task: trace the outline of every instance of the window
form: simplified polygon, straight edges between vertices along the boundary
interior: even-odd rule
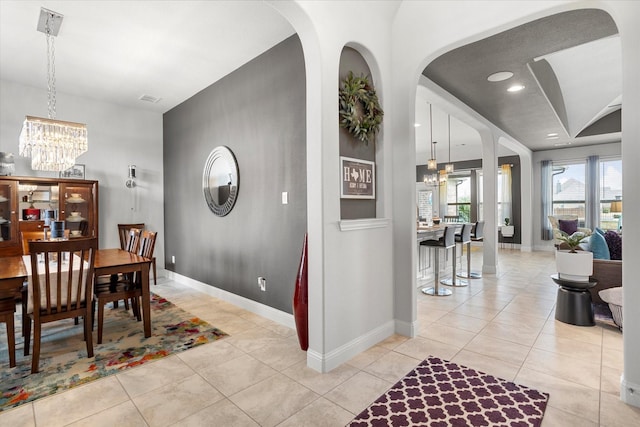
[[[477,198],[477,221],[484,221],[483,208],[483,172],[481,168],[476,171],[477,186],[476,190]]]
[[[622,164],[621,159],[612,159],[610,160],[601,160],[599,165],[600,173],[600,220],[599,227],[604,230],[616,230],[621,228],[622,224],[622,213],[618,211],[622,204],[613,202],[621,201],[622,191]]]
[[[450,174],[447,181],[447,216],[457,216],[460,222],[470,222],[471,204],[471,184],[470,173],[468,171]]]
[[[577,215],[579,222],[579,226],[584,226],[585,222],[585,208],[586,204],[585,200],[586,196],[585,189],[585,161],[574,163],[563,163],[553,162],[552,199],[553,215]]]

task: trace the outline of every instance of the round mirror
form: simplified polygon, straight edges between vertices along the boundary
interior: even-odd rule
[[[231,211],[237,198],[239,185],[239,175],[237,163],[234,155],[228,147],[224,146],[218,146],[212,150],[205,163],[203,177],[203,192],[205,200],[211,211],[218,216],[225,216]]]

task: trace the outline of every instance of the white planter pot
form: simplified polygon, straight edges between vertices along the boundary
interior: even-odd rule
[[[566,280],[580,282],[588,282],[589,278],[593,273],[593,253],[588,251],[577,251],[577,253],[571,253],[567,250],[556,250],[556,266],[559,278]]]

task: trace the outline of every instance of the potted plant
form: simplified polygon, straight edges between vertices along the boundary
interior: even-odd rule
[[[510,220],[510,218],[506,217],[508,218],[504,218],[504,220],[505,226],[509,226]]]
[[[593,273],[593,253],[586,250],[577,250],[588,236],[581,232],[577,232],[570,235],[561,231],[561,235],[558,239],[568,247],[568,250],[559,248],[556,252],[556,266],[559,278],[565,280],[577,282],[588,282],[590,277]]]

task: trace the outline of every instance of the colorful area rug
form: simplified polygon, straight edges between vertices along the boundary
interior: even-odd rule
[[[83,340],[82,320],[78,326],[72,320],[56,322],[43,326],[39,373],[31,375],[31,356],[24,357],[21,332],[17,329],[16,350],[17,364],[16,368],[9,368],[5,342],[1,360],[7,362],[0,364],[0,411],[8,409],[110,375],[225,337],[227,334],[204,321],[179,308],[164,298],[152,294],[151,306],[152,336],[144,339],[143,322],[137,322],[130,311],[125,311],[122,302],[117,310],[106,307],[103,340],[103,344],[97,345],[94,332],[94,358],[87,358],[86,346]],[[16,326],[22,322],[16,317]]]
[[[440,427],[453,426],[507,426],[511,427],[540,426],[548,400],[549,395],[451,362],[430,356],[421,363],[350,422],[349,427],[418,426]]]

